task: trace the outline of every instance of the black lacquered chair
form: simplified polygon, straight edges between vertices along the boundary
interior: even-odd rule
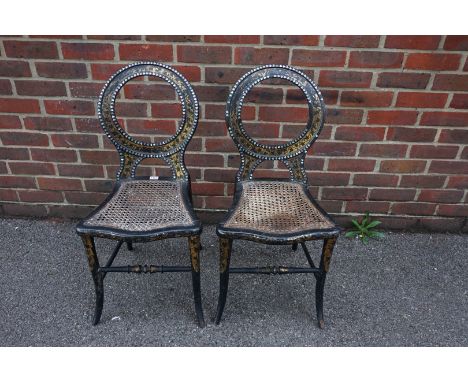
[[[77,232],[82,238],[95,287],[96,304],[93,322],[95,326],[100,321],[104,297],[103,280],[109,272],[126,272],[145,273],[168,272],[191,272],[196,314],[200,328],[205,325],[202,308],[200,286],[200,267],[199,260],[201,224],[192,210],[190,180],[189,174],[184,164],[184,152],[197,126],[199,111],[198,101],[192,87],[182,75],[167,65],[150,62],[143,62],[130,65],[120,70],[111,77],[102,90],[98,104],[99,121],[107,136],[116,147],[120,156],[120,167],[117,173],[117,181],[112,192],[103,203],[77,226]],[[175,90],[182,105],[182,116],[175,135],[159,143],[145,143],[127,134],[120,125],[115,114],[115,103],[118,93],[126,83],[132,79],[141,76],[155,76],[168,82]],[[132,251],[134,242],[145,242],[176,237],[188,237],[188,242],[191,266],[134,265],[111,266],[123,243]],[[161,158],[172,168],[172,177],[135,177],[136,167],[144,158]],[[117,241],[116,247],[104,266],[100,266],[94,243],[94,237],[111,239]]]
[[[240,153],[241,163],[236,178],[234,199],[226,218],[217,227],[220,244],[220,292],[217,311],[216,324],[220,322],[225,305],[230,273],[284,274],[297,273],[313,273],[316,279],[316,307],[318,323],[321,329],[324,325],[323,312],[323,296],[324,286],[335,242],[341,230],[316,202],[308,191],[308,181],[304,166],[306,152],[318,136],[323,126],[326,112],[321,93],[314,83],[303,73],[291,67],[280,65],[268,65],[254,69],[243,76],[235,85],[229,95],[226,107],[226,121],[229,132]],[[246,95],[254,86],[267,79],[273,78],[288,80],[300,88],[306,97],[309,110],[307,126],[296,139],[282,145],[268,145],[259,143],[249,136],[243,126],[241,115],[242,108]],[[280,245],[292,245],[294,251],[300,243],[308,262],[308,267],[271,266],[251,268],[230,268],[232,243],[234,239],[248,240],[262,243]],[[253,172],[262,161],[277,160],[283,162],[289,170],[290,179],[254,179]],[[319,266],[315,266],[305,243],[311,240],[324,240]]]

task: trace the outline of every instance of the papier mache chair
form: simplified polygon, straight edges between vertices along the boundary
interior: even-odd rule
[[[188,172],[184,164],[184,152],[197,127],[199,112],[198,100],[191,86],[183,76],[171,67],[160,63],[150,62],[141,62],[129,65],[115,73],[104,86],[98,102],[98,113],[100,124],[107,136],[115,146],[120,156],[120,167],[117,173],[117,180],[113,191],[99,207],[77,225],[77,232],[81,237],[84,244],[89,266],[95,286],[96,302],[93,324],[100,322],[104,297],[103,280],[109,272],[127,272],[144,273],[167,272],[191,272],[196,314],[199,327],[205,326],[201,301],[199,260],[201,225],[192,208],[190,180]],[[154,76],[166,81],[175,89],[182,106],[182,116],[175,134],[162,142],[148,143],[138,140],[131,136],[120,126],[115,113],[115,102],[120,90],[129,80],[142,76]],[[126,242],[128,249],[132,251],[134,242],[145,242],[175,237],[188,237],[191,266],[171,266],[143,265],[111,266],[123,243]],[[136,167],[144,158],[161,158],[172,168],[172,177],[135,177]],[[117,245],[104,266],[100,266],[96,252],[94,240],[95,237],[111,239],[117,241]]]
[[[308,180],[304,166],[304,162],[307,150],[317,138],[323,126],[326,112],[322,96],[318,88],[305,74],[291,67],[282,65],[266,65],[252,70],[239,79],[231,91],[227,100],[225,117],[229,132],[240,153],[241,164],[236,176],[235,191],[232,205],[225,219],[217,226],[220,248],[220,291],[215,324],[220,323],[226,301],[230,273],[284,274],[293,273],[313,273],[316,279],[316,310],[319,327],[324,328],[323,309],[323,296],[324,286],[335,242],[341,230],[316,202],[308,191]],[[308,121],[304,131],[295,139],[282,145],[268,145],[259,143],[249,136],[243,126],[241,112],[245,97],[254,86],[265,80],[274,78],[288,80],[301,89],[307,99],[308,109]],[[294,251],[300,243],[310,267],[284,267],[230,268],[232,243],[235,238],[269,244],[284,245],[291,245]],[[277,160],[283,162],[289,170],[289,179],[254,179],[253,174],[257,166],[264,161]],[[324,240],[319,267],[315,266],[305,243],[310,240]]]

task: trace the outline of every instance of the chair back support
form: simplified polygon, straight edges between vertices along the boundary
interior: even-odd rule
[[[171,167],[174,179],[181,179],[188,180],[189,176],[183,158],[186,147],[195,131],[198,122],[199,110],[198,101],[194,92],[188,81],[179,73],[168,65],[154,62],[137,62],[123,68],[114,74],[106,83],[100,95],[98,105],[98,113],[100,124],[106,134],[116,147],[120,157],[120,167],[116,176],[118,181],[122,178],[135,177],[136,166],[145,158],[160,158],[166,161]],[[120,125],[115,114],[115,103],[118,93],[127,82],[139,76],[156,76],[168,82],[175,90],[182,105],[182,115],[175,134],[162,142],[154,143],[149,143],[138,140],[128,134]]]
[[[237,181],[252,179],[255,168],[262,162],[266,160],[278,160],[284,163],[289,170],[291,180],[307,184],[307,178],[304,167],[304,161],[307,150],[317,138],[324,124],[326,111],[322,96],[315,83],[299,70],[285,65],[266,65],[251,70],[238,80],[231,91],[227,100],[225,116],[228,130],[240,153],[241,159],[241,164],[236,177]],[[244,100],[249,91],[256,85],[263,81],[272,78],[276,78],[288,80],[300,88],[306,97],[308,106],[308,122],[302,133],[296,138],[289,142],[279,145],[260,144],[247,134],[242,124],[241,113]]]

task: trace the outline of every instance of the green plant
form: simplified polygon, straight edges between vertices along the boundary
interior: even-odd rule
[[[363,244],[367,244],[370,238],[380,238],[385,237],[383,233],[375,230],[375,227],[382,223],[377,220],[372,220],[370,216],[368,211],[364,216],[359,223],[356,219],[351,219],[352,223],[355,227],[351,230],[346,233],[344,237],[352,238],[356,237],[360,239]]]

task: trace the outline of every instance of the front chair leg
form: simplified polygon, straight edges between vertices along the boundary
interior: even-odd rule
[[[103,306],[104,297],[103,280],[103,273],[99,272],[99,263],[95,248],[94,237],[87,235],[80,236],[84,244],[89,266],[95,286],[96,301],[95,310],[93,321],[93,325],[97,325],[99,323],[102,312]]]
[[[322,250],[322,254],[320,262],[320,272],[318,275],[316,285],[316,308],[318,324],[321,329],[325,328],[324,327],[323,308],[323,297],[325,281],[327,272],[328,272],[333,250],[336,240],[336,238],[330,238],[324,240],[324,244]]]
[[[192,281],[196,314],[197,316],[198,326],[201,328],[205,327],[205,322],[203,312],[201,295],[200,270],[199,251],[200,253],[200,236],[190,236],[189,239],[189,246],[190,250],[191,262]]]
[[[223,312],[225,306],[229,280],[229,267],[232,245],[232,239],[224,238],[219,238],[220,250],[220,290],[216,317],[215,322],[217,326],[220,322]]]

